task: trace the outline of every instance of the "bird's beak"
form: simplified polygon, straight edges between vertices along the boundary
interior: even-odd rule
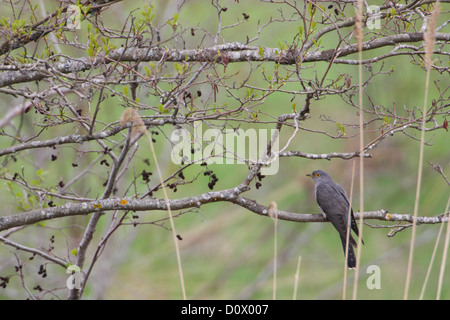
[[[306,176],[312,177],[314,175],[310,174],[306,174]]]

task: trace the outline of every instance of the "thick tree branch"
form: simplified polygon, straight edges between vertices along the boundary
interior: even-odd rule
[[[106,139],[134,125],[132,123],[128,123],[123,126],[119,125],[112,126],[110,129],[100,131],[91,135],[73,134],[67,136],[57,137],[49,140],[31,141],[0,149],[0,157],[6,155],[15,153],[24,150],[38,148],[43,148],[58,145],[77,143],[81,143],[89,141]],[[146,126],[161,126],[168,123],[173,124],[174,120],[172,116],[167,116],[160,119],[143,119]],[[181,124],[186,122],[185,118],[177,118],[176,123]]]
[[[305,53],[304,57],[300,58],[303,53],[298,49],[282,50],[278,48],[254,47],[234,42],[208,48],[180,50],[176,49],[164,49],[159,47],[147,48],[121,48],[114,50],[106,57],[67,59],[52,66],[45,63],[39,63],[25,70],[7,70],[0,74],[0,88],[14,84],[41,80],[59,73],[65,74],[93,70],[105,64],[116,62],[162,61],[177,62],[210,62],[226,64],[238,62],[259,61],[267,61],[284,64],[296,64],[300,61],[305,62],[329,61],[335,57],[336,50],[332,49]],[[389,36],[364,42],[362,48],[366,51],[402,43],[418,42],[423,40],[423,33],[408,33]],[[350,45],[338,49],[337,56],[342,57],[356,53],[358,49],[356,45]],[[450,41],[450,33],[436,33],[436,41]],[[416,54],[413,50],[410,54]]]
[[[118,198],[110,198],[91,202],[75,203],[70,203],[60,206],[46,208],[0,217],[0,232],[15,227],[27,225],[46,220],[71,216],[81,215],[85,215],[96,212],[103,212],[119,210],[132,211],[141,211],[168,210],[164,199],[146,199],[142,200]],[[240,196],[241,193],[248,190],[248,186],[242,185],[235,188],[206,193],[191,197],[169,200],[170,209],[177,210],[192,208],[198,208],[205,204],[219,202],[230,202],[240,206],[260,215],[268,216],[269,208],[253,200]],[[413,222],[413,216],[408,214],[390,214],[385,208],[377,211],[363,212],[364,219],[373,219],[393,222],[395,221]],[[278,219],[297,222],[324,222],[328,220],[321,214],[301,214],[278,210]],[[442,214],[432,217],[417,217],[417,224],[433,224],[447,222],[449,218],[445,218]],[[360,218],[360,213],[355,213],[356,218]]]
[[[279,157],[299,157],[316,160],[330,160],[333,158],[339,158],[347,160],[355,157],[359,157],[360,152],[346,153],[340,153],[336,152],[324,154],[317,154],[307,153],[300,151],[285,151],[280,153]],[[371,158],[373,157],[369,154],[364,153],[364,158]]]

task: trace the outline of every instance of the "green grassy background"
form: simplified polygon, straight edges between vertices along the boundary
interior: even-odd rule
[[[191,299],[272,299],[272,270],[274,243],[274,224],[272,220],[252,213],[229,203],[209,204],[175,218],[176,231],[184,238],[179,242],[187,297]],[[182,299],[175,252],[169,223],[165,222],[163,227],[151,224],[123,226],[114,234],[92,274],[86,292],[85,298],[150,299]],[[340,241],[333,227],[326,223],[298,223],[279,221],[277,230],[278,256],[277,299],[292,299],[298,256],[302,258],[297,299],[340,299],[342,295],[344,260]],[[365,161],[365,211],[386,209],[393,213],[413,214],[419,151],[419,142],[399,133],[386,139],[371,152],[372,158]],[[386,237],[390,229],[365,227],[358,287],[358,299],[402,299],[404,290],[411,232],[410,227],[393,237]],[[265,205],[275,200],[279,209],[300,213],[320,213],[314,198],[313,183],[305,175],[316,169],[324,169],[349,192],[353,160],[310,160],[302,158],[285,158],[280,161],[279,174],[264,178],[261,188],[252,190],[244,195]],[[366,92],[378,104],[391,107],[394,102],[397,108],[422,108],[426,73],[403,57],[387,60],[385,70],[394,65],[393,74],[376,76]],[[432,145],[425,148],[423,177],[419,216],[433,216],[444,212],[450,189],[442,178],[428,163],[440,163],[448,177],[450,158],[448,133],[443,129],[425,134]],[[98,155],[80,156],[69,147],[57,149],[59,161],[49,162],[51,151],[45,156],[31,152],[27,154],[28,163],[19,162],[7,168],[11,173],[23,166],[30,177],[39,169],[44,169],[41,184],[55,187],[61,179],[66,181],[80,170],[69,165],[78,160],[81,168]],[[88,217],[75,217],[27,228],[27,236],[18,237],[25,245],[48,247],[51,235],[55,235],[55,249],[61,255],[69,257],[88,221]],[[266,22],[269,17],[277,15],[275,8],[243,1],[238,5],[233,1],[227,1],[228,11],[223,16],[223,25],[235,23],[244,11],[251,16],[249,21],[236,28],[230,28],[223,33],[225,40],[244,42],[247,34],[252,38],[257,30],[256,21]],[[336,125],[321,120],[320,116],[325,114],[342,123],[358,123],[356,111],[337,97],[332,96],[311,103],[311,119],[300,125],[310,129],[322,129],[336,135]],[[420,293],[440,225],[420,225],[417,230],[410,298],[418,298]],[[314,153],[349,152],[358,149],[358,138],[339,140],[301,130],[288,149]],[[180,12],[179,23],[185,27],[198,26],[214,33],[217,29],[214,8],[206,1],[190,1]],[[53,292],[59,297],[65,298],[65,272],[58,267],[48,264],[49,277],[45,279],[36,275],[40,260],[37,256],[33,262],[25,263],[27,285],[32,288],[36,283],[49,290],[55,282],[60,289]],[[277,47],[279,41],[289,43],[298,31],[297,23],[273,23],[253,45]],[[212,169],[219,179],[214,190],[229,188],[240,183],[248,171],[246,165],[212,165]],[[76,187],[94,197],[103,193],[100,184],[108,178],[107,168],[97,165],[96,169]],[[292,96],[274,93],[259,109],[275,115],[292,112]],[[117,4],[105,13],[103,19],[121,24],[132,9],[143,7],[143,0]],[[188,197],[208,191],[208,177],[201,175],[195,183],[169,192],[170,198]],[[0,275],[9,274],[16,260],[12,252],[25,261],[31,255],[0,246]],[[169,161],[170,145],[160,134],[155,145],[165,175],[178,168]],[[441,239],[425,295],[426,299],[435,299],[443,244]],[[117,121],[123,109],[114,98],[110,97],[98,116],[103,121]],[[381,272],[381,290],[369,290],[366,286],[368,265],[379,265]],[[11,214],[17,205],[16,189],[12,190],[2,182],[4,215]],[[149,146],[142,142],[132,166],[136,174],[149,167],[143,161],[151,156]],[[171,2],[155,1],[156,23],[162,23],[175,12]],[[0,298],[24,297],[19,277],[13,277],[7,289],[0,289]],[[335,64],[327,77],[334,80],[341,73],[349,73],[357,81],[357,68]],[[112,213],[107,213],[101,220],[93,244],[94,248],[110,226]],[[166,212],[137,212],[140,222],[151,221],[168,216]],[[245,76],[246,64],[229,65],[227,75],[240,70],[237,81]],[[320,63],[305,71],[305,78],[317,72],[320,76],[326,67],[326,63]],[[445,279],[441,299],[450,299],[448,274]],[[153,105],[160,103],[153,97],[145,97],[145,92],[139,91],[141,101]],[[52,130],[41,135],[40,140],[69,133]],[[199,173],[200,166],[184,171],[187,181]],[[349,271],[347,297],[351,297],[354,270]],[[116,193],[119,198],[131,183],[130,175]],[[198,47],[201,37],[195,37],[185,44],[189,48]],[[433,72],[431,80],[448,81],[448,74],[440,75]],[[358,185],[355,180],[354,207],[358,212]],[[281,141],[286,141],[293,130],[283,128]],[[304,102],[304,96],[297,96],[294,101],[300,109]],[[251,79],[257,84],[261,73],[259,68]],[[389,226],[393,224],[370,220],[369,224]],[[430,100],[437,95],[433,85],[429,93]],[[371,133],[366,133],[366,143],[377,136]],[[223,103],[228,99],[222,92],[218,100]],[[0,146],[4,147],[9,143],[1,137]],[[166,127],[163,131],[170,136],[172,128]],[[420,131],[408,131],[418,138]],[[79,35],[83,39],[84,24]],[[207,38],[202,45],[211,45]],[[55,200],[57,206],[64,203],[60,200]],[[13,99],[5,103],[18,104]],[[266,71],[274,66],[266,64]]]

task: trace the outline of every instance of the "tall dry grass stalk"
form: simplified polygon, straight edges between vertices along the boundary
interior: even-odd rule
[[[448,219],[447,224],[446,236],[445,239],[443,253],[441,263],[437,290],[436,299],[439,301],[442,288],[442,285],[443,281],[446,262],[449,245],[450,239],[450,222]],[[449,196],[449,200],[447,203],[446,209],[447,217],[449,217],[450,219],[450,215],[448,211],[449,210],[450,202],[450,198]]]
[[[294,285],[293,300],[296,300],[297,298],[297,294],[299,278],[300,269],[301,261],[301,256],[298,257],[298,258],[296,270],[294,281]]]
[[[359,63],[358,67],[359,83],[359,132],[360,140],[359,169],[359,178],[360,192],[359,196],[360,208],[359,233],[357,250],[356,265],[353,287],[353,300],[356,300],[357,294],[357,288],[361,253],[363,230],[364,195],[364,134],[363,103],[363,90],[362,85],[363,81],[362,76],[362,51],[363,29],[363,17],[362,12],[363,4],[363,0],[358,0],[356,4],[357,8],[356,9],[355,34],[358,46],[358,55]]]
[[[146,129],[145,125],[136,109],[132,108],[126,108],[121,117],[120,123],[123,127],[128,121],[133,123],[132,129],[132,134],[145,134],[148,139],[150,147],[152,152],[153,158],[163,192],[164,197],[169,217],[176,254],[181,287],[183,299],[185,300],[187,299],[186,294],[180,254],[175,226],[170,206],[169,200],[160,168],[159,163],[157,159],[156,154],[153,143],[152,138]]]
[[[274,251],[273,256],[274,254],[273,261],[273,300],[276,300],[277,277],[277,232],[278,214],[277,207],[276,203],[272,201],[269,206],[269,211],[268,209],[269,216],[273,219],[274,223]]]
[[[432,64],[432,55],[435,42],[435,31],[440,12],[439,5],[439,0],[438,0],[428,22],[427,30],[424,35],[425,47],[425,66],[427,71],[426,76],[424,101],[423,105],[421,125],[421,134],[419,155],[419,159],[416,190],[414,209],[414,217],[412,227],[411,239],[406,277],[405,289],[403,298],[404,300],[408,299],[408,294],[412,271],[412,266],[414,254],[414,250],[416,229],[416,219],[419,207],[419,201],[421,188],[424,146],[425,130],[425,124],[427,105],[429,86],[430,73]]]
[[[422,300],[424,295],[425,291],[428,281],[429,275],[430,275],[433,264],[437,250],[438,246],[440,240],[444,225],[446,224],[442,223],[441,223],[433,251],[428,268],[427,272],[422,289],[419,299]],[[446,207],[443,219],[447,216],[448,218],[448,212],[450,204],[450,196],[449,198]],[[445,247],[444,246],[444,251],[446,251]],[[437,300],[439,296],[438,294],[437,298]],[[447,226],[449,225],[447,222]],[[446,240],[447,242],[447,237]]]
[[[349,242],[351,230],[351,213],[352,209],[353,187],[354,183],[355,167],[355,161],[353,161],[352,164],[352,174],[350,190],[349,203],[348,215],[347,220],[347,225],[346,246],[345,250],[344,269],[344,273],[343,288],[342,299],[346,301],[347,274],[348,270],[348,268],[347,264],[349,245],[350,247],[350,240]]]

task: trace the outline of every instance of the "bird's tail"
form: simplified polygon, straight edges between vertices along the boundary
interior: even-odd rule
[[[350,245],[348,246],[347,263],[348,268],[352,269],[355,268],[356,268],[356,256],[354,252],[353,246],[356,246],[356,244],[355,240],[351,237],[350,238]],[[342,243],[344,252],[344,256],[345,255],[346,249],[346,240],[345,238],[341,238]]]

